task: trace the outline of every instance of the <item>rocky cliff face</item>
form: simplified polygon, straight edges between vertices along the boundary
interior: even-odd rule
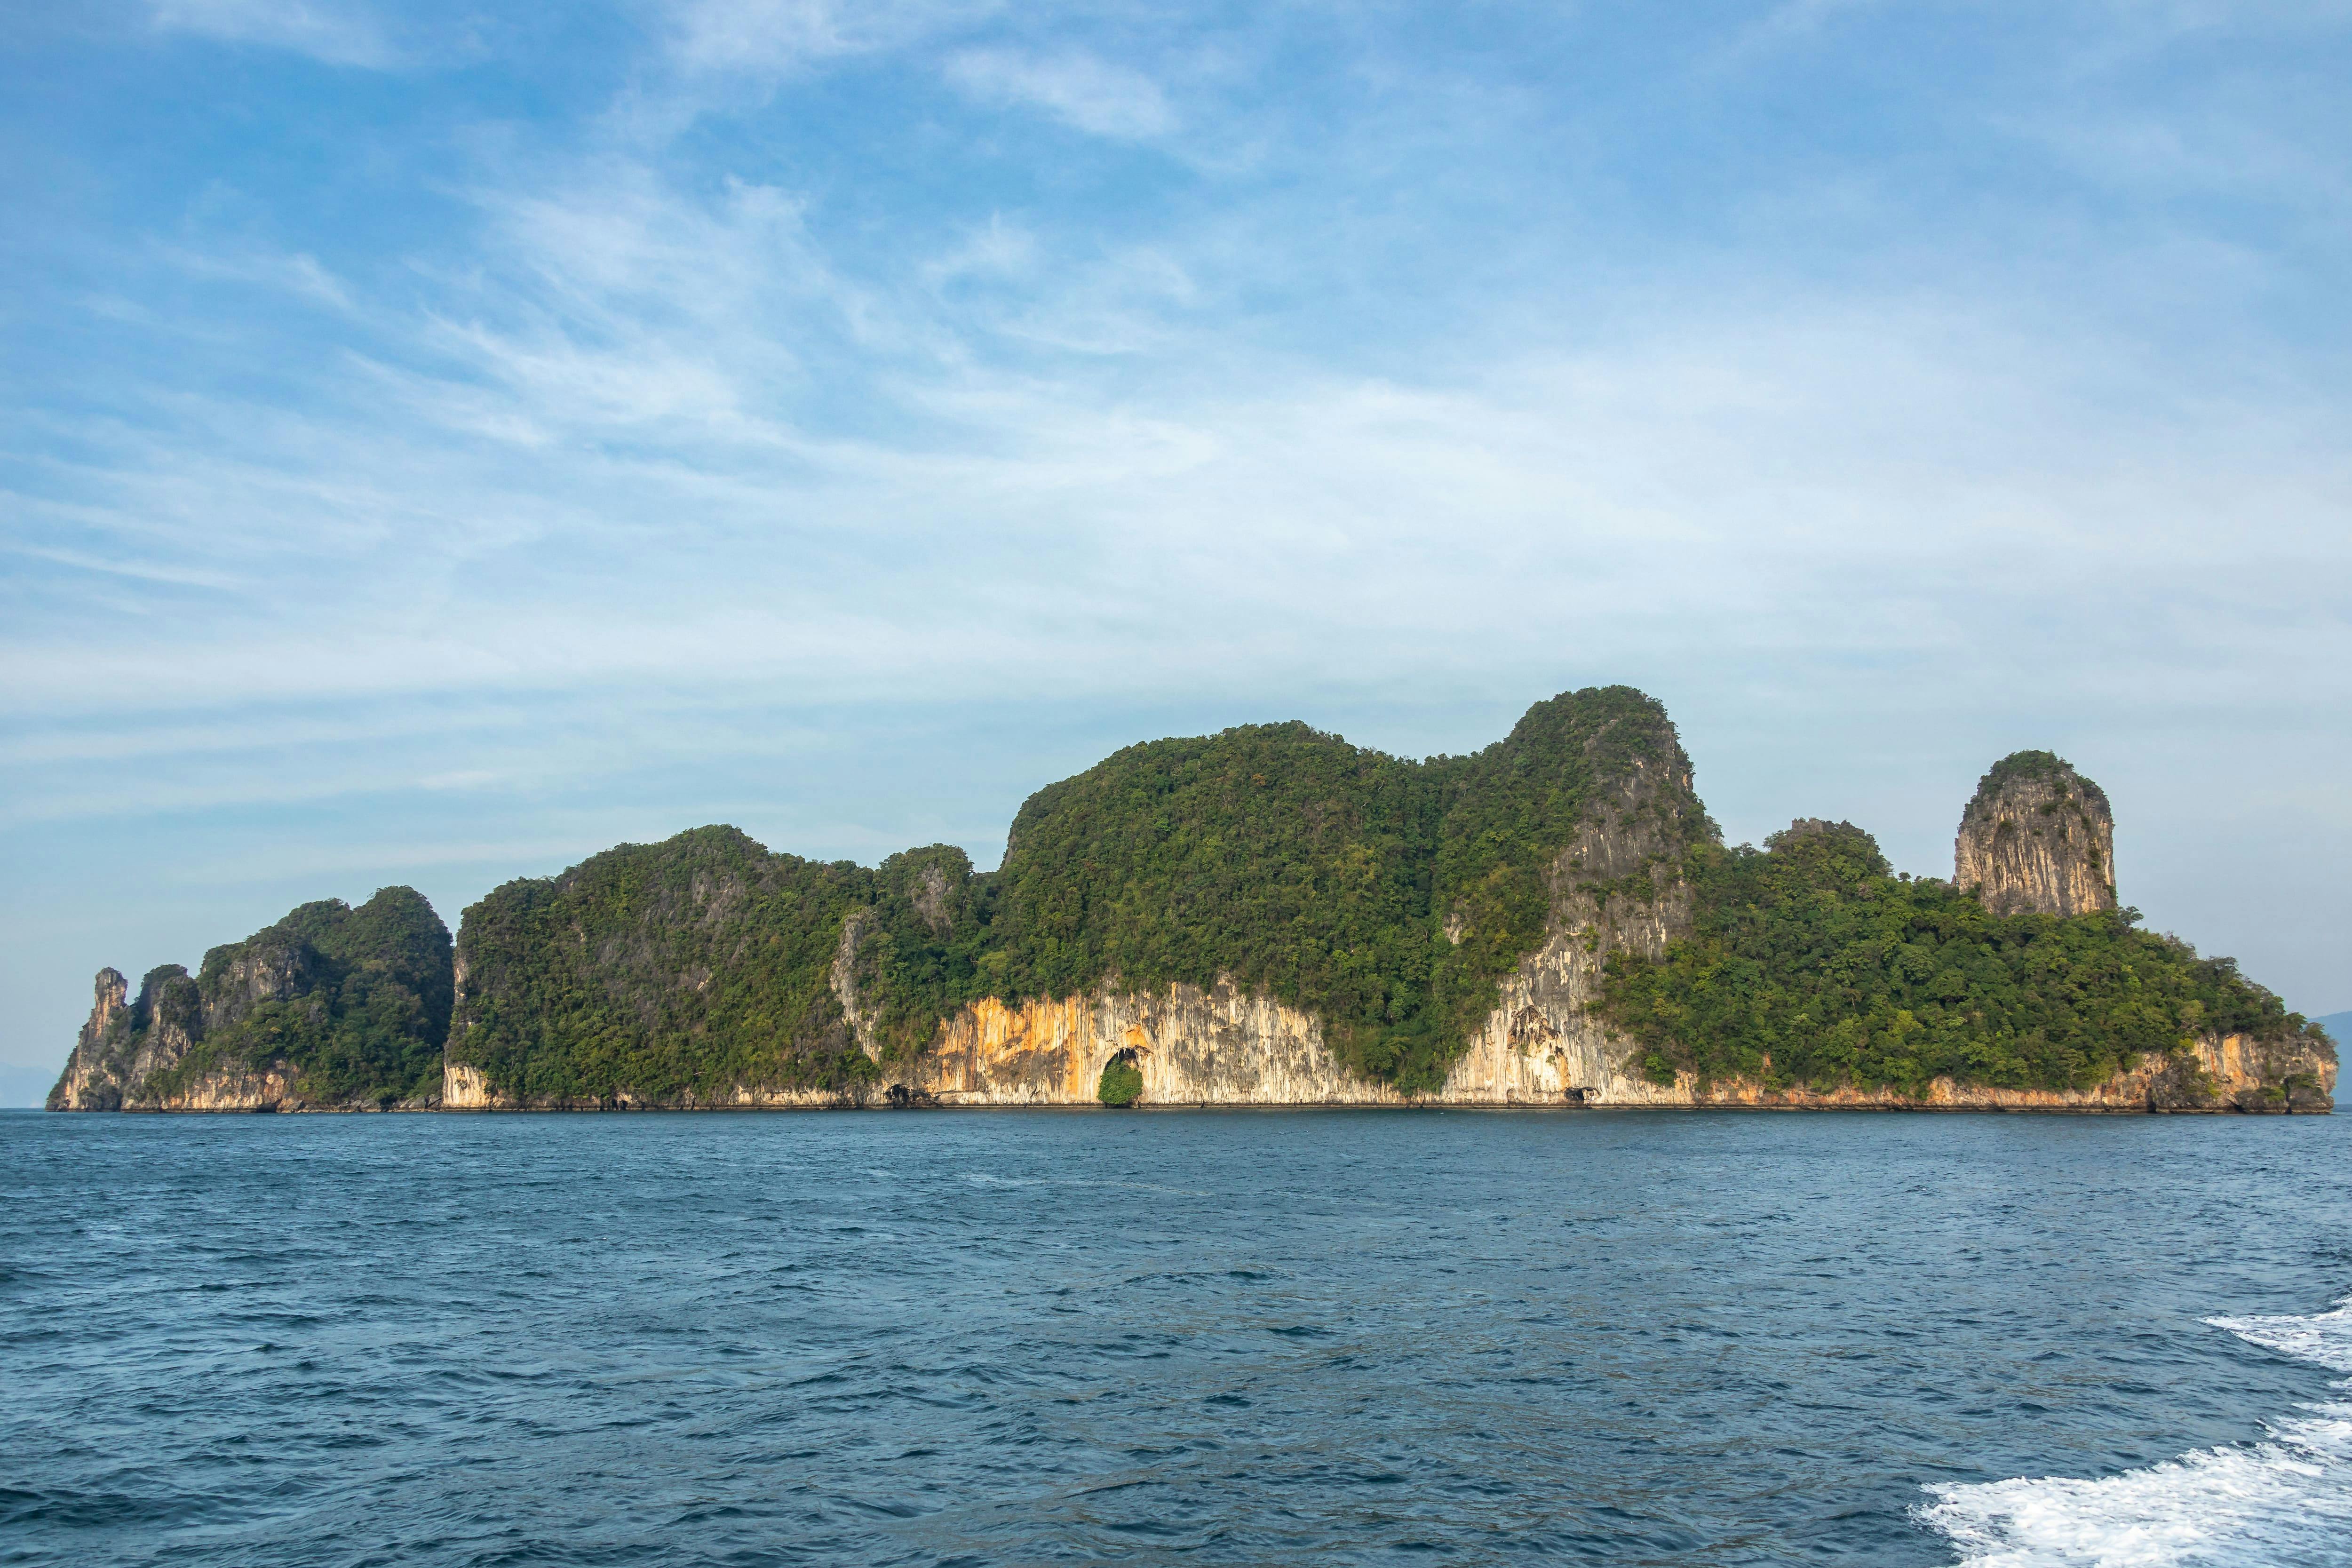
[[[2069,916],[2116,908],[2112,816],[2105,794],[2063,760],[2044,752],[2022,752],[2005,759],[1983,777],[1961,820],[1955,846],[1955,886],[1979,889],[1986,907],[1998,916],[2031,912]]]
[[[2329,1113],[2337,1069],[2333,1057],[2305,1039],[2263,1040],[2242,1035],[2204,1034],[2170,1054],[2144,1058],[2138,1067],[2084,1089],[2013,1089],[1935,1079],[1919,1097],[1890,1089],[1845,1087],[1824,1090],[1771,1090],[1748,1083],[1723,1083],[1698,1089],[1686,1082],[1677,1083],[1674,1103],[1763,1109],[1845,1109],[2153,1112]]]
[[[51,1110],[253,1110],[312,1108],[292,1089],[291,1075],[281,1067],[256,1071],[245,1063],[198,1062],[196,1070],[186,1069],[209,1033],[226,1030],[234,1019],[249,1013],[256,1000],[252,974],[239,973],[237,990],[209,1007],[197,982],[180,965],[167,965],[149,973],[136,999],[126,1001],[126,981],[112,968],[99,971],[93,1009],[46,1105]],[[291,1001],[299,992],[261,992],[258,1001]]]
[[[50,1110],[110,1110],[121,1109],[125,1086],[131,1076],[131,1061],[135,1034],[125,976],[110,967],[100,970],[96,975],[94,1005],[59,1079],[46,1099]]]
[[[148,1108],[150,1082],[175,1069],[205,1032],[205,1010],[198,986],[182,965],[162,965],[146,974],[135,999],[129,997],[125,977],[110,967],[97,972],[93,1008],[47,1102],[48,1110],[102,1110]]]

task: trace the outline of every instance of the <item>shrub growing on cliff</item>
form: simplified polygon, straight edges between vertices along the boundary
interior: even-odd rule
[[[1140,1070],[1132,1063],[1121,1058],[1114,1057],[1105,1067],[1098,1084],[1097,1099],[1104,1106],[1124,1108],[1133,1105],[1142,1093],[1144,1082]]]
[[[1765,851],[1700,847],[1689,858],[1695,930],[1654,963],[1633,954],[1612,956],[1598,1010],[1641,1043],[1645,1077],[1670,1082],[1676,1068],[1710,1079],[1745,1078],[1777,1086],[1852,1083],[1920,1090],[1934,1078],[2015,1089],[2084,1089],[2208,1029],[2275,1039],[2305,1027],[2275,996],[2244,980],[2229,959],[2200,960],[2183,942],[2137,929],[2132,910],[2061,918],[2035,913],[1997,919],[1978,900],[1942,882],[1894,877],[1869,835],[1843,823],[1773,838]]]

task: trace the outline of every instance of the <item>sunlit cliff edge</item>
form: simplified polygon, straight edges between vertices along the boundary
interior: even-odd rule
[[[1662,709],[1614,688],[1539,703],[1507,740],[1473,757],[1403,763],[1293,725],[1133,748],[1024,805],[1000,872],[975,874],[958,850],[913,850],[873,869],[772,854],[728,828],[611,851],[554,879],[509,883],[468,910],[455,940],[407,889],[386,889],[358,910],[312,904],[245,942],[149,974],[136,994],[110,969],[49,1104],[63,1110],[1096,1106],[1115,1062],[1135,1069],[1142,1106],[1695,1107],[2319,1112],[2332,1108],[2333,1045],[2231,966],[2136,929],[2115,898],[2112,819],[2105,793],[2048,752],[1997,763],[1962,815],[1952,883],[1893,877],[1866,835],[1843,824],[1798,823],[1762,850],[1722,847]]]

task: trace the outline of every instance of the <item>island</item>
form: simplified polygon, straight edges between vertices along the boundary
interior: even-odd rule
[[[2021,752],[1993,765],[1961,814],[1951,879],[1895,874],[1870,834],[1848,823],[1801,819],[1760,846],[1727,847],[1694,790],[1691,764],[1662,705],[1628,687],[1585,689],[1535,704],[1505,739],[1467,757],[1394,758],[1295,721],[1137,744],[1029,799],[993,872],[949,845],[907,850],[873,868],[776,853],[723,825],[604,851],[552,878],[510,880],[466,910],[455,940],[422,896],[390,887],[358,907],[312,902],[244,941],[129,982],[110,968],[48,1105],[54,1110],[446,1110],[1050,1106],[1462,1106],[2310,1112],[2330,1111],[2337,1062],[2329,1037],[2221,959],[2144,928],[2115,891],[2112,807],[2101,788],[2050,752]]]

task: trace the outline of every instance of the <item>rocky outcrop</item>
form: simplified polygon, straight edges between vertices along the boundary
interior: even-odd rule
[[[93,1007],[47,1105],[58,1110],[252,1110],[383,1108],[412,1093],[446,1034],[450,989],[448,933],[423,899],[409,889],[386,889],[356,910],[333,900],[304,906],[245,942],[212,949],[195,977],[175,963],[151,970],[131,999],[123,975],[110,967],[98,973]],[[339,1061],[322,1066],[318,1058],[331,1038]]]
[[[205,1033],[205,1011],[199,987],[183,966],[170,963],[148,972],[135,998],[128,996],[126,978],[110,967],[96,975],[93,1006],[58,1080],[47,1097],[47,1109],[62,1110],[108,1110],[145,1108],[152,1081],[173,1071]]]
[[[131,1076],[131,1058],[136,1035],[125,976],[110,967],[97,972],[93,1006],[59,1079],[47,1097],[47,1109],[53,1110],[110,1110],[121,1109],[125,1086]]]
[[[1496,1004],[1435,1097],[1444,1103],[1473,1105],[1639,1105],[1670,1103],[1673,1093],[1645,1080],[1633,1065],[1638,1050],[1594,1015],[1604,967],[1613,953],[1633,952],[1654,959],[1690,926],[1690,894],[1681,877],[1681,850],[1704,826],[1686,758],[1670,746],[1660,759],[1637,760],[1553,867],[1551,907],[1543,942],[1500,981]]]
[[[261,1004],[299,994],[281,952],[254,967],[234,964],[232,981],[209,1005],[199,983],[180,965],[163,965],[146,975],[136,1000],[128,1000],[125,978],[111,967],[98,972],[93,1009],[47,1103],[54,1110],[272,1110],[294,1097],[288,1075],[242,1069],[183,1072],[183,1066],[209,1032],[228,1027]]]
[[[2003,760],[1983,777],[1961,820],[1955,846],[1955,886],[1976,890],[1990,912],[2003,916],[2030,912],[2066,916],[2116,909],[2112,816],[2105,793],[2063,760],[2047,752],[2020,752]]]

